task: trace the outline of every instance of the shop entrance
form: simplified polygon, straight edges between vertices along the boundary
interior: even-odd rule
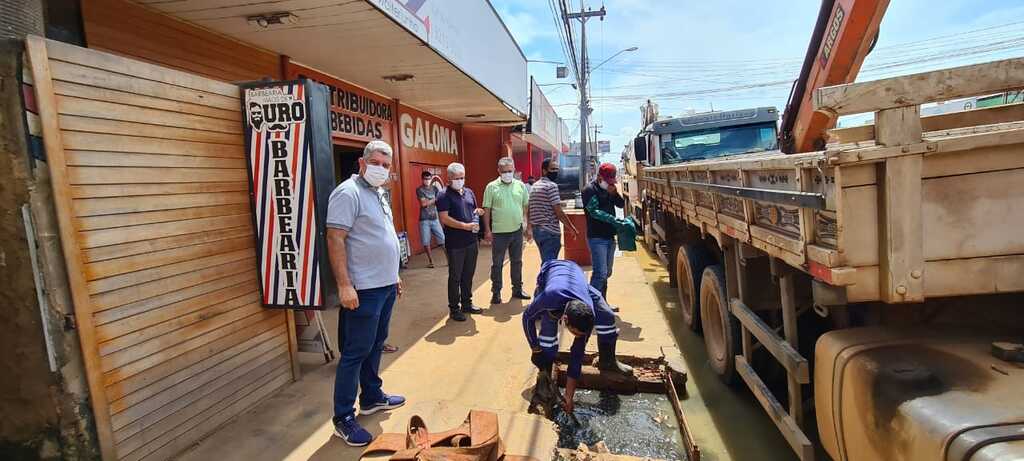
[[[358,173],[359,169],[358,159],[363,155],[363,148],[346,145],[335,144],[333,147],[334,151],[335,178],[337,184],[349,178],[353,175]]]

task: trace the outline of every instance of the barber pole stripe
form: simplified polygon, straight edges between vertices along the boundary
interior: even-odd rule
[[[296,308],[319,307],[322,302],[319,280],[320,271],[316,248],[316,225],[312,153],[306,139],[306,117],[298,118],[297,113],[307,114],[303,84],[293,84],[276,91],[274,86],[246,90],[245,106],[250,141],[249,158],[251,173],[250,181],[260,260],[259,273],[264,305]],[[262,108],[263,123],[257,131],[251,120],[250,107],[251,100],[257,102]]]

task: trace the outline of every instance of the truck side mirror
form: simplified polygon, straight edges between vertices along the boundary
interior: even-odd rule
[[[648,149],[647,140],[645,136],[639,136],[634,139],[634,157],[637,162],[642,162],[647,160],[648,156]]]

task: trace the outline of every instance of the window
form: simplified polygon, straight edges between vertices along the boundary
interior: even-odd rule
[[[662,136],[662,157],[664,165],[681,162],[776,149],[776,125],[772,122],[768,123],[682,132]]]

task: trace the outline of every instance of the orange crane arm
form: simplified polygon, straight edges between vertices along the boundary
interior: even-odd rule
[[[814,91],[822,87],[850,83],[854,81],[866,56],[872,49],[877,39],[879,27],[890,0],[823,0],[818,18],[799,78],[794,85],[784,114],[780,131],[780,145],[785,153],[800,153],[824,149],[826,132],[835,126],[836,120],[834,116],[814,111],[812,101]]]

